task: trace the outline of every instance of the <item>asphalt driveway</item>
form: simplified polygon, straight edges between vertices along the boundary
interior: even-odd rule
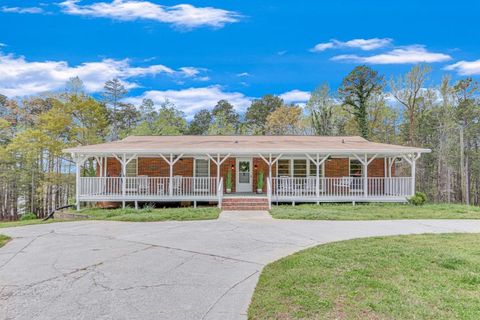
[[[242,212],[224,212],[219,220],[211,221],[138,223],[94,221],[70,222],[2,229],[0,233],[12,236],[13,240],[0,250],[0,319],[222,319],[243,319],[260,272],[264,265],[289,254],[317,244],[360,237],[417,233],[480,232],[480,221],[457,220],[343,221],[305,221],[273,220],[266,213]]]

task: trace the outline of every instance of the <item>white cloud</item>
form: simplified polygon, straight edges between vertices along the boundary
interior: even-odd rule
[[[357,48],[366,51],[373,50],[388,46],[392,43],[392,39],[388,38],[373,38],[369,39],[353,39],[345,42],[333,39],[328,42],[322,43],[317,44],[311,51],[316,52],[320,52],[324,51],[328,49],[353,48]]]
[[[210,109],[214,107],[218,101],[224,99],[229,101],[238,111],[242,112],[250,105],[252,98],[246,97],[243,93],[235,92],[227,92],[223,91],[222,87],[218,85],[198,88],[191,88],[176,90],[164,90],[166,91],[153,90],[144,92],[141,96],[126,98],[125,101],[138,106],[144,98],[152,99],[156,105],[162,104],[166,99],[175,104],[178,109],[186,113],[190,118],[196,112],[201,109],[206,108]]]
[[[335,61],[345,61],[358,63],[375,64],[412,64],[424,62],[428,63],[441,62],[447,61],[453,59],[449,55],[441,53],[428,52],[423,45],[413,45],[411,46],[400,47],[387,52],[371,56],[347,55],[339,55],[332,58]]]
[[[0,47],[3,47],[7,46],[5,43],[0,43]]]
[[[245,72],[237,74],[238,77],[248,77],[251,75],[247,72]]]
[[[455,71],[460,75],[464,76],[475,75],[480,75],[480,58],[479,60],[473,61],[465,61],[463,60],[458,62],[451,65],[446,66],[444,69],[450,71]]]
[[[303,91],[295,89],[284,93],[280,95],[280,99],[281,97],[283,99],[285,103],[301,103],[299,104],[306,103],[310,98],[310,92]]]
[[[44,12],[42,8],[36,7],[8,7],[4,6],[0,8],[0,12],[1,11],[5,13],[10,13],[29,14],[39,14]]]
[[[78,76],[84,83],[86,90],[90,92],[97,92],[102,90],[105,81],[117,77],[125,84],[127,88],[134,88],[139,86],[133,81],[139,77],[150,75],[166,74],[172,77],[184,77],[188,76],[183,69],[176,71],[166,66],[158,64],[145,67],[135,67],[131,65],[128,59],[120,60],[106,59],[96,62],[86,62],[76,66],[71,66],[65,61],[27,61],[23,56],[17,57],[11,54],[5,55],[0,52],[0,93],[12,97],[29,95],[60,90],[64,88],[66,83],[70,78]]]
[[[171,6],[166,6],[147,1],[127,0],[114,0],[110,3],[106,2],[99,2],[88,5],[79,5],[80,0],[67,0],[59,4],[64,12],[68,14],[95,17],[101,17],[127,21],[140,20],[140,19],[172,24],[176,26],[189,29],[204,26],[220,28],[229,23],[239,22],[240,17],[239,13],[211,7],[198,7],[188,4],[182,4]]]

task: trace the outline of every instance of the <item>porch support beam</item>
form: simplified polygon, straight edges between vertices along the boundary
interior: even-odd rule
[[[217,173],[216,177],[217,181],[217,193],[219,192],[220,180],[220,168],[223,163],[229,158],[231,154],[230,153],[223,157],[223,159],[222,159],[220,154],[218,153],[217,152],[216,159],[209,154],[206,154],[213,163],[216,164],[217,169]]]
[[[316,159],[313,158],[313,157],[308,154],[306,154],[307,158],[316,165],[316,187],[315,191],[316,193],[316,197],[319,198],[320,196],[320,175],[319,173],[321,165],[330,157],[330,154],[328,154],[321,159],[320,160],[320,155],[318,152],[316,155]]]
[[[420,157],[420,153],[414,154],[416,153],[411,153],[413,154],[403,155],[402,156],[406,161],[406,162],[410,164],[411,168],[411,194],[412,196],[415,195],[416,175],[416,160]]]
[[[174,157],[173,153],[170,153],[169,158],[168,160],[163,154],[159,154],[164,161],[169,165],[169,196],[173,196],[173,167],[176,162],[184,155],[183,153],[174,158]]]
[[[126,154],[124,152],[120,157],[115,154],[111,154],[120,162],[121,166],[122,187],[122,196],[125,197],[126,195],[126,167],[132,160],[137,158],[137,154],[134,154],[128,158]],[[125,208],[125,201],[122,201],[122,208]]]
[[[364,197],[368,197],[368,165],[377,157],[377,153],[369,159],[368,158],[368,154],[364,153],[363,159],[359,156],[357,154],[353,154],[354,157],[362,164],[363,168],[363,181]]]
[[[262,154],[258,153],[258,156],[268,165],[269,169],[269,179],[273,178],[272,177],[272,166],[280,159],[283,154],[279,154],[277,157],[272,159],[272,154],[269,154],[268,159],[268,161]]]
[[[76,155],[72,155],[73,161],[75,162],[76,166],[76,210],[79,211],[80,209],[80,184],[81,172],[81,168],[85,161],[89,158],[88,156]]]

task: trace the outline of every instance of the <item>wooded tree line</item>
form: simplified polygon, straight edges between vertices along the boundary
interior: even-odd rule
[[[74,198],[73,162],[60,150],[70,146],[90,144],[119,139],[129,135],[225,135],[236,134],[259,135],[360,135],[372,141],[430,148],[432,153],[421,156],[417,170],[417,189],[427,193],[430,200],[441,202],[461,202],[476,205],[480,205],[480,104],[478,83],[469,78],[453,82],[447,75],[435,86],[429,85],[429,65],[416,65],[406,74],[395,79],[387,79],[368,66],[357,66],[344,78],[338,90],[331,90],[328,84],[322,84],[312,92],[310,100],[303,106],[285,103],[279,96],[267,95],[255,100],[242,114],[226,100],[221,100],[214,106],[206,106],[190,119],[176,106],[167,100],[157,107],[152,100],[146,99],[138,106],[124,102],[128,92],[119,79],[108,80],[100,97],[93,97],[87,94],[80,79],[74,78],[67,83],[64,92],[48,94],[20,99],[9,99],[0,93],[0,219],[14,219],[19,212],[32,212],[40,216]],[[94,162],[84,168],[86,174],[94,174]]]

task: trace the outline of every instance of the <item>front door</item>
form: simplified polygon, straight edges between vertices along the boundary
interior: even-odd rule
[[[236,192],[252,192],[252,158],[237,158],[236,161],[237,172],[236,177]]]

